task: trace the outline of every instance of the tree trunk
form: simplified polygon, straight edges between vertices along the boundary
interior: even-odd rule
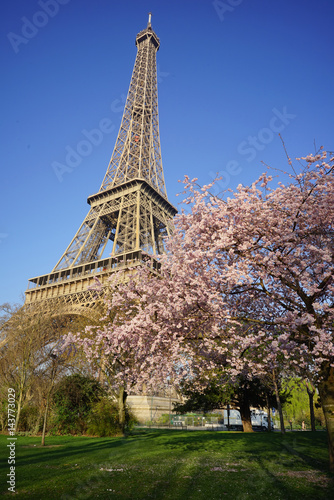
[[[18,428],[20,416],[22,405],[23,399],[23,390],[22,388],[20,389],[19,398],[17,404],[17,408],[15,426],[15,433],[18,429]]]
[[[98,380],[101,385],[103,385],[103,384],[106,379],[105,373],[106,369],[106,359],[104,353],[102,353],[101,356],[101,363],[99,369],[98,376]]]
[[[315,424],[314,405],[314,395],[316,390],[315,389],[314,385],[310,381],[306,380],[305,382],[307,391],[309,398],[310,415],[311,425],[311,429],[312,431],[316,431]]]
[[[227,408],[227,428],[229,432],[230,430],[230,406],[228,403]]]
[[[43,415],[43,408],[40,404],[39,411],[39,412],[34,429],[33,434],[36,435],[38,434],[40,426],[40,423],[42,419]]]
[[[275,370],[272,370],[272,374],[274,390],[276,399],[277,407],[277,409],[279,413],[280,421],[280,425],[281,433],[284,434],[285,434],[285,430],[283,413],[279,395],[279,391],[277,382]]]
[[[253,432],[251,421],[251,413],[250,408],[249,401],[246,395],[246,393],[240,403],[240,404],[239,408],[244,432]]]
[[[271,409],[269,399],[268,393],[266,393],[267,411],[268,427],[267,429],[269,433],[272,430],[271,425]]]
[[[26,373],[24,365],[22,369],[21,368],[21,373],[19,383],[18,385],[19,389],[19,397],[17,403],[17,408],[15,426],[15,433],[18,429],[19,422],[21,410],[25,400],[26,379]]]
[[[125,429],[125,404],[127,396],[127,392],[126,392],[124,387],[120,387],[119,392],[118,400],[119,420],[119,424],[122,432],[124,435]]]
[[[47,422],[48,414],[50,399],[54,386],[57,369],[58,365],[57,364],[58,359],[56,355],[52,355],[51,353],[52,361],[51,377],[49,389],[47,393],[46,401],[46,405],[44,414],[44,418],[41,445],[44,446],[45,444],[45,437]]]
[[[42,434],[41,445],[44,446],[45,444],[45,437],[47,420],[49,404],[49,394],[47,395],[46,404],[44,415],[43,429]]]
[[[44,414],[44,420],[43,425],[42,436],[41,445],[44,446],[45,444],[45,437],[47,422],[49,406],[50,398],[54,385],[54,371],[52,371],[52,378],[51,385],[47,394],[45,411]]]
[[[334,368],[330,367],[329,363],[326,363],[323,368],[322,373],[322,379],[318,386],[320,397],[322,407],[325,418],[328,436],[329,456],[329,467],[332,472],[334,472]]]

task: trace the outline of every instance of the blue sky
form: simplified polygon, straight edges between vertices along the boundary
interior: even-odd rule
[[[122,0],[13,0],[2,4],[0,53],[2,72],[1,140],[0,303],[21,301],[29,279],[51,271],[72,239],[88,210],[87,197],[98,191],[112,153],[122,115],[122,101],[127,93],[136,54],[135,35],[147,25],[148,12],[152,10],[152,24],[161,42],[158,58],[160,132],[164,172],[169,199],[177,207],[180,199],[175,196],[182,189],[178,181],[186,174],[208,184],[217,171],[222,175],[221,188],[251,183],[265,168],[263,162],[278,168],[287,168],[285,154],[278,133],[282,135],[290,157],[304,156],[321,146],[333,151],[333,83],[334,79],[332,22],[334,14],[334,3],[330,0],[220,0]],[[59,178],[53,168],[54,162],[64,163],[68,151],[76,150],[86,133],[98,127],[105,118],[110,126],[99,145],[93,145],[86,156],[81,155],[77,166]]]

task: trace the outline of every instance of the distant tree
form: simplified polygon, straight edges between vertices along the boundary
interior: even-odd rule
[[[269,403],[270,407],[276,407],[276,399],[271,389],[271,392],[264,382],[256,378],[248,380],[242,377],[238,377],[237,381],[233,385],[227,382],[218,384],[215,380],[201,391],[194,390],[191,382],[187,383],[183,389],[182,394],[185,399],[184,403],[174,403],[174,407],[173,411],[181,413],[198,412],[208,413],[213,410],[225,408],[228,405],[239,410],[243,426],[244,432],[252,432],[251,415],[251,407],[264,407]]]
[[[210,384],[201,391],[193,388],[192,382],[184,383],[180,391],[184,401],[182,402],[173,402],[173,411],[182,414],[195,412],[208,413],[214,410],[224,408],[226,404],[230,403],[236,390],[230,385],[217,384],[214,380]]]
[[[290,393],[290,399],[283,404],[284,411],[288,419],[299,425],[300,425],[303,420],[308,423],[312,430],[316,431],[316,419],[321,425],[325,425],[324,416],[319,403],[319,395],[313,383],[304,378],[295,377],[285,380],[284,384]]]
[[[314,385],[311,380],[307,379],[304,382],[307,392],[309,399],[309,400],[310,422],[312,431],[316,431],[315,420],[314,402],[314,398],[316,393],[316,389]]]

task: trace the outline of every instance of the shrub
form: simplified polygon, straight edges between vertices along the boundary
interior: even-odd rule
[[[53,424],[56,431],[61,434],[81,434],[87,431],[88,418],[91,410],[91,405],[99,400],[100,397],[104,394],[104,390],[97,380],[77,374],[63,378],[59,383],[53,397],[53,407],[54,413]]]
[[[123,433],[119,424],[118,407],[116,402],[106,397],[102,397],[99,401],[93,404],[89,415],[87,432],[92,435],[96,435],[100,437],[104,437],[120,435]],[[130,411],[126,407],[126,429],[130,430],[137,421]]]
[[[40,415],[38,414],[40,413],[38,408],[33,406],[24,406],[21,410],[20,418],[19,423],[19,431],[27,432],[31,432],[35,430],[37,421],[38,420]]]

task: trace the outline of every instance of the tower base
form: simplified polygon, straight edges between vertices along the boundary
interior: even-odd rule
[[[129,395],[127,398],[127,404],[129,408],[134,415],[137,419],[139,423],[144,424],[150,422],[157,422],[162,415],[167,414],[172,415],[173,406],[173,402],[180,402],[180,400],[174,396],[168,397],[161,396],[139,395]]]

